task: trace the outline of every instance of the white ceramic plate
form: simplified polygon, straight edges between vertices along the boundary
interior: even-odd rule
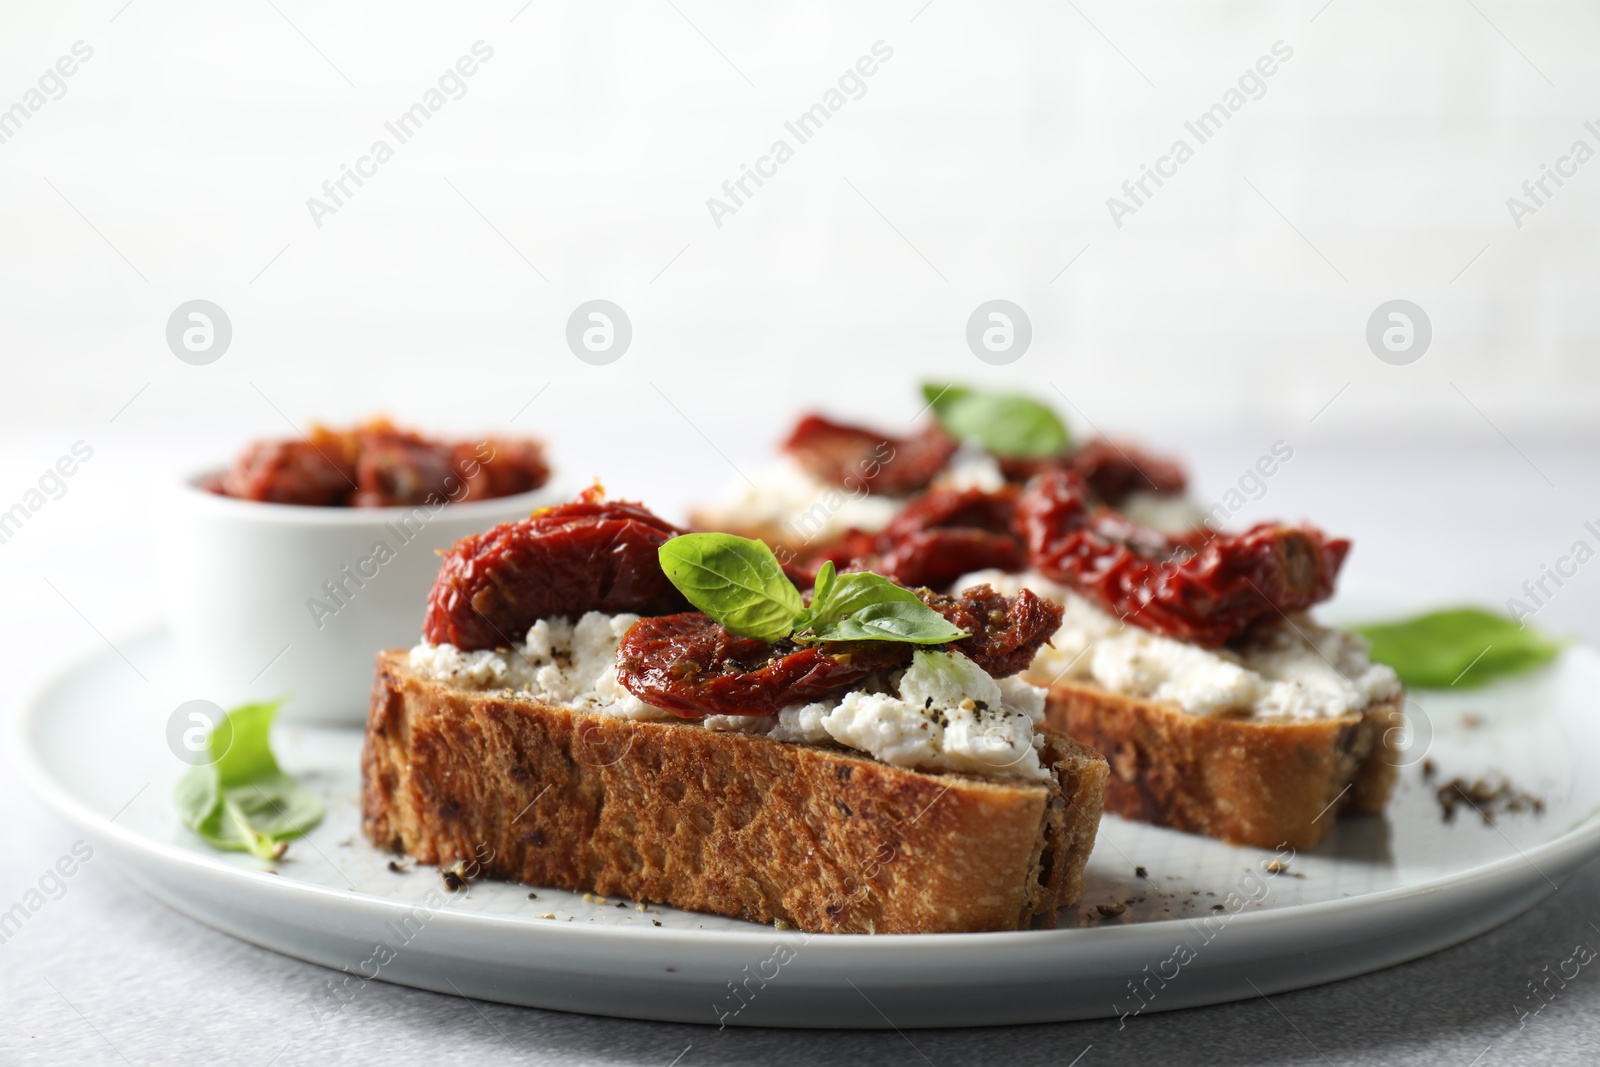
[[[1106,817],[1089,869],[1084,903],[1058,930],[996,934],[897,936],[814,936],[665,908],[649,911],[557,891],[485,882],[448,894],[431,867],[395,873],[358,831],[358,732],[282,726],[274,740],[283,765],[325,796],[328,819],[271,871],[247,856],[213,852],[185,831],[168,800],[184,767],[166,743],[168,716],[189,696],[169,673],[170,639],[157,630],[118,647],[153,682],[146,686],[116,652],[97,654],[49,684],[17,720],[14,749],[31,788],[153,895],[188,915],[245,940],[333,968],[314,1012],[337,1012],[373,978],[481,999],[610,1015],[712,1024],[903,1028],[1041,1022],[1190,1007],[1314,985],[1413,959],[1486,931],[1544,898],[1569,871],[1600,850],[1600,778],[1581,769],[1600,748],[1600,655],[1577,648],[1544,673],[1476,693],[1425,694],[1408,710],[1423,723],[1388,817],[1342,821],[1333,839],[1271,877],[1261,867],[1273,854]],[[1421,771],[1423,744],[1442,778],[1504,775],[1545,802],[1543,814],[1507,814],[1491,827],[1469,810],[1447,825]],[[1124,914],[1106,919],[1095,905],[1130,901]]]

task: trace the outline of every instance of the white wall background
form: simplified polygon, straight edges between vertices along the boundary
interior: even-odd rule
[[[80,38],[95,55],[0,151],[0,343],[7,379],[0,414],[10,428],[106,419],[148,382],[116,433],[281,428],[263,393],[293,419],[347,417],[382,408],[431,425],[503,423],[548,381],[522,425],[564,425],[617,403],[645,418],[680,421],[650,382],[706,428],[747,420],[760,431],[799,402],[912,414],[911,378],[928,375],[1060,385],[1093,421],[1132,429],[1310,417],[1350,382],[1326,418],[1344,425],[1589,427],[1598,404],[1600,162],[1585,168],[1518,230],[1504,201],[1567,149],[1600,114],[1599,11],[1579,3],[1341,0],[1287,4],[933,3],[734,4],[709,2],[420,4],[102,0],[7,7],[0,19],[0,108],[10,104]],[[717,229],[704,203],[880,39],[895,57],[756,197]],[[1115,228],[1104,203],[1280,39],[1295,55],[1147,206]],[[480,38],[495,56],[344,208],[315,227],[305,203]],[[634,348],[610,368],[581,365],[561,342],[571,308],[596,295],[620,302],[635,322]],[[997,295],[1020,302],[1035,322],[1033,349],[1008,369],[978,364],[962,341],[971,308]],[[1418,301],[1434,320],[1433,350],[1410,368],[1380,364],[1362,340],[1367,314],[1393,296]],[[209,368],[179,364],[162,340],[168,313],[195,296],[219,302],[235,323],[233,348]]]

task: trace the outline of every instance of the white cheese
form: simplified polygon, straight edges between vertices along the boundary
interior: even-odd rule
[[[920,650],[888,692],[853,690],[820,718],[820,725],[837,742],[868,753],[889,764],[988,775],[1049,777],[1038,756],[1044,739],[1034,731],[1044,718],[1044,691],[1014,678],[996,680],[961,653]]]
[[[792,705],[771,716],[711,715],[697,722],[705,729],[759,734],[784,742],[803,744],[838,743],[896,766],[1000,776],[1049,777],[1039,760],[1040,739],[1034,728],[1043,721],[1044,691],[1017,678],[994,679],[962,654],[918,650],[909,668],[879,673],[835,700]],[[517,649],[463,652],[450,645],[419,644],[410,651],[410,667],[420,675],[461,688],[503,692],[603,715],[643,720],[676,720],[691,728],[696,724],[640,701],[617,682],[614,663],[618,643],[638,616],[589,612],[574,625],[565,619],[540,620]]]
[[[496,691],[508,691],[552,704],[558,704],[630,719],[672,719],[670,712],[642,703],[616,681],[615,654],[623,634],[638,620],[638,615],[588,612],[575,624],[564,618],[539,620],[528,632],[524,644],[513,649],[463,652],[451,645],[418,644],[409,653],[410,668],[425,677],[461,688]]]
[[[1400,694],[1401,686],[1392,668],[1370,662],[1368,644],[1358,635],[1321,626],[1301,615],[1258,630],[1246,648],[1209,650],[1121,623],[1072,591],[1037,574],[1013,575],[987,570],[959,579],[956,590],[985,582],[1011,595],[1024,586],[1064,606],[1063,624],[1026,672],[1029,679],[1044,685],[1063,679],[1091,684],[1119,695],[1173,704],[1192,714],[1312,719],[1344,716]]]
[[[908,498],[871,492],[863,482],[847,488],[817,480],[789,458],[754,472],[753,484],[741,478],[731,484],[719,500],[701,509],[698,520],[704,525],[747,529],[767,527],[780,531],[785,543],[796,545],[830,540],[853,528],[868,532],[881,531],[906,503]],[[1006,483],[993,456],[962,449],[934,481],[935,486],[963,489],[999,490]]]
[[[1128,495],[1117,509],[1134,522],[1167,534],[1179,534],[1203,526],[1206,512],[1197,504],[1185,495],[1137,491]]]
[[[850,489],[817,480],[791,460],[786,459],[756,472],[752,483],[740,478],[720,500],[700,510],[700,524],[744,529],[768,527],[781,531],[783,540],[792,545],[831,540],[853,527],[872,533],[882,529],[903,505],[904,499],[871,493],[863,482]]]

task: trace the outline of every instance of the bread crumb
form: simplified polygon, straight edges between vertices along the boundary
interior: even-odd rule
[[[545,913],[538,916],[542,919],[555,919],[556,917],[554,913]]]
[[[1262,861],[1261,865],[1263,870],[1270,874],[1281,874],[1289,870],[1289,864],[1284,861],[1276,859]]]
[[[467,887],[470,881],[465,860],[458,859],[448,866],[440,869],[440,876],[447,891],[452,892],[457,892]]]
[[[776,930],[785,931],[792,929],[791,925],[780,918],[774,920],[773,925]]]
[[[653,926],[660,927],[663,925],[659,920],[653,920],[652,921]]]
[[[527,899],[532,900],[538,899],[538,894],[535,892],[529,892],[527,895]]]
[[[1114,918],[1123,915],[1127,909],[1127,904],[1120,902],[1114,902],[1109,904],[1100,904],[1096,905],[1096,909],[1102,917],[1109,918]]]
[[[1508,778],[1502,776],[1497,784],[1491,785],[1485,778],[1471,781],[1458,777],[1437,788],[1435,796],[1441,808],[1442,822],[1453,822],[1457,807],[1463,805],[1470,806],[1479,814],[1486,825],[1493,825],[1496,816],[1504,812],[1518,813],[1531,810],[1534,814],[1542,814],[1545,806],[1544,801],[1512,785]]]

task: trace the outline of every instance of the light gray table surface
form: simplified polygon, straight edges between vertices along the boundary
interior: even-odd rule
[[[1583,867],[1544,903],[1498,930],[1423,960],[1336,984],[1229,1005],[1115,1021],[1007,1028],[905,1032],[748,1031],[627,1021],[515,1008],[374,983],[351,1008],[320,1026],[308,1008],[326,971],[216,933],[149,899],[107,861],[95,859],[0,949],[0,1064],[290,1064],[447,1062],[668,1065],[845,1062],[923,1064],[1294,1063],[1449,1065],[1600,1062],[1600,976],[1584,969],[1541,1013],[1518,1025],[1528,983],[1569,956],[1578,941],[1600,939],[1600,864]],[[1519,440],[1515,449],[1487,430],[1471,440],[1410,443],[1343,441],[1306,448],[1303,465],[1274,487],[1264,506],[1289,516],[1314,514],[1359,540],[1351,578],[1369,586],[1394,585],[1436,598],[1500,603],[1578,537],[1583,520],[1600,520],[1596,442]],[[80,523],[64,503],[58,530],[0,558],[0,598],[10,609],[0,623],[0,646],[22,693],[52,665],[101,648],[93,631],[38,580],[85,547],[105,543],[87,512]],[[7,862],[0,869],[0,908],[14,901],[73,843],[73,832],[39,806],[8,771],[0,782],[0,818]],[[85,614],[113,638],[150,621],[138,605],[151,580],[137,565],[144,548],[136,537],[71,572]],[[1539,616],[1547,627],[1600,645],[1599,570],[1573,579]],[[1202,492],[1218,490],[1259,451],[1259,443],[1233,441],[1196,449]]]

